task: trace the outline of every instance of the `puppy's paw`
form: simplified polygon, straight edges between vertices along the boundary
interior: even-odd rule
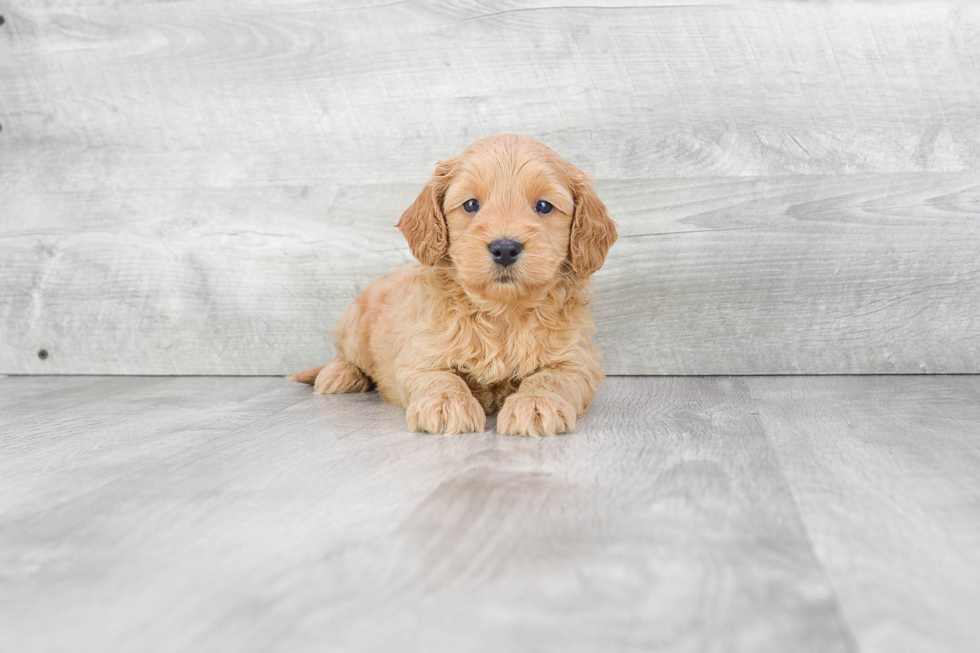
[[[516,392],[506,399],[497,419],[497,432],[503,435],[533,436],[554,435],[573,431],[576,423],[576,411],[569,402],[557,394],[549,392],[527,393]]]
[[[314,391],[318,394],[337,394],[342,393],[365,392],[371,389],[371,381],[360,369],[343,359],[337,359],[321,369],[314,380]]]
[[[407,409],[406,415],[409,427],[412,431],[421,432],[454,434],[472,432],[481,432],[485,429],[486,415],[481,405],[470,393],[454,392],[438,392],[424,397],[410,404]]]

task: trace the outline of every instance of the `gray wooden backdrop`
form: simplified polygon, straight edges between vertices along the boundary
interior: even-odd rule
[[[91,0],[0,1],[0,362],[0,373],[280,374],[330,359],[332,323],[362,286],[411,257],[394,224],[439,159],[490,133],[517,132],[539,137],[577,165],[593,172],[622,235],[597,279],[595,310],[608,372],[617,374],[980,372],[980,2],[637,1],[431,2],[280,1],[110,2]]]

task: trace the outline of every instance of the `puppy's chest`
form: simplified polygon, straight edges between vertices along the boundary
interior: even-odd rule
[[[496,391],[499,386],[502,391],[513,382],[518,383],[552,361],[554,356],[552,349],[556,336],[540,324],[530,320],[514,324],[474,327],[455,341],[463,346],[454,348],[448,353],[451,367],[463,376],[471,386],[485,386]]]

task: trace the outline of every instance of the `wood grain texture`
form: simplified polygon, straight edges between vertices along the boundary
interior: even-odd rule
[[[979,237],[976,224],[980,205],[980,5],[964,2],[571,3],[283,2],[273,10],[263,3],[50,2],[19,6],[0,2],[0,234],[0,371],[15,373],[280,374],[331,357],[329,327],[361,286],[409,258],[393,225],[437,161],[486,134],[515,131],[541,138],[573,162],[598,174],[600,190],[625,234],[598,280],[597,321],[609,372],[622,374],[980,372]]]
[[[619,220],[621,237],[597,279],[594,308],[607,371],[614,374],[832,373],[973,372],[980,366],[980,219],[980,178],[971,172],[952,175],[802,176],[783,180],[705,179],[603,182],[599,190]],[[75,216],[72,227],[45,226],[31,233],[8,227],[0,242],[0,261],[5,261],[7,283],[0,290],[0,321],[8,326],[0,361],[8,370],[42,372],[249,374],[288,373],[332,358],[332,324],[356,294],[374,278],[412,260],[378,186],[269,192],[219,191],[64,194],[50,200]],[[339,225],[323,220],[316,212],[325,195],[341,215],[357,215]],[[267,214],[289,205],[295,218],[268,225]],[[408,204],[417,188],[404,184],[393,192]],[[14,196],[9,206],[27,207],[35,197]],[[214,209],[221,205],[234,206],[234,221]],[[122,225],[112,224],[120,212],[134,216]],[[36,356],[42,346],[50,355],[43,361]]]
[[[19,513],[25,507],[25,496],[46,507],[65,504],[98,488],[139,473],[148,462],[152,465],[257,419],[266,417],[300,400],[283,387],[281,379],[236,379],[233,384],[206,378],[83,378],[81,384],[48,381],[47,396],[24,397],[13,407],[6,407],[0,425],[4,432],[3,455],[0,459],[0,474],[5,477],[5,491],[0,496],[0,510],[10,521],[30,517],[30,513]],[[19,387],[20,379],[3,385]],[[208,416],[202,424],[202,413]]]
[[[453,437],[407,434],[402,410],[379,401],[377,395],[319,396],[280,379],[209,379],[168,380],[40,419],[20,420],[0,441],[0,458],[20,475],[0,474],[0,496],[13,497],[0,511],[0,648],[22,652],[71,650],[238,651],[597,651],[850,651],[852,638],[828,580],[817,563],[745,383],[730,379],[610,379],[573,436],[544,439],[503,438],[491,433]],[[0,392],[25,380],[0,378]],[[86,416],[117,415],[95,424]],[[112,381],[91,378],[93,388]]]
[[[570,159],[609,178],[720,175],[812,174],[974,170],[980,160],[980,127],[973,118],[980,103],[976,53],[980,40],[980,7],[968,2],[822,3],[787,1],[736,5],[596,2],[587,6],[486,2],[405,2],[370,8],[327,2],[281,3],[274,12],[263,4],[210,0],[192,3],[151,2],[121,6],[73,6],[39,10],[7,4],[0,75],[8,138],[26,152],[0,162],[5,183],[59,189],[104,185],[130,187],[294,185],[325,180],[392,183],[423,180],[434,161],[489,133],[519,132],[543,138]]]
[[[748,385],[759,409],[761,422],[774,447],[820,562],[825,566],[863,653],[927,652],[949,653],[975,650],[980,637],[980,449],[980,377],[909,377],[752,379]]]

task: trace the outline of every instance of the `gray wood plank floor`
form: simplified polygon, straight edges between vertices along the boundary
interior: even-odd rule
[[[576,434],[548,439],[505,438],[493,433],[450,437],[407,433],[401,409],[381,402],[376,394],[320,397],[278,378],[0,377],[0,650],[9,651],[795,651],[974,651],[980,633],[980,376],[891,377],[759,377],[609,378]]]

